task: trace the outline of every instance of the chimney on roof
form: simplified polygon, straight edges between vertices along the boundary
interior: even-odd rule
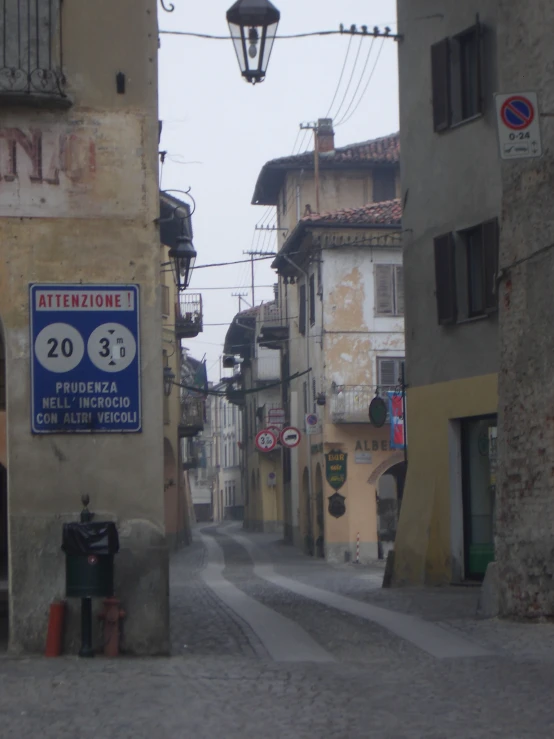
[[[316,136],[317,134],[319,149],[319,153],[333,152],[335,148],[333,122],[331,118],[323,118],[318,120]]]

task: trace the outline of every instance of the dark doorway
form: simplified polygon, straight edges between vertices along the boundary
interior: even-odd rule
[[[480,417],[462,420],[462,484],[464,527],[464,553],[465,575],[466,579],[482,579],[489,563],[494,560],[494,516],[496,480],[497,416]]]

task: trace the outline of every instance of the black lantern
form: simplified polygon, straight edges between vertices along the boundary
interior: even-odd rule
[[[175,375],[170,366],[165,366],[163,370],[164,390],[165,397],[169,397],[171,395],[173,384],[175,379]]]
[[[177,245],[169,249],[169,255],[176,285],[179,291],[187,288],[190,281],[191,273],[193,269],[197,254],[193,246],[192,241],[189,236],[182,236],[177,239]]]
[[[243,77],[249,82],[256,83],[264,80],[280,18],[280,11],[268,0],[238,0],[227,12],[227,19],[231,35]]]

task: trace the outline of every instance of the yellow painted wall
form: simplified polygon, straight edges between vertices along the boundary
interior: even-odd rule
[[[497,413],[498,402],[497,374],[407,389],[408,470],[395,547],[395,583],[400,584],[449,583],[452,577],[450,529],[450,497],[449,420]]]
[[[379,429],[365,424],[326,424],[321,435],[304,437],[299,457],[300,497],[300,523],[303,541],[308,531],[307,501],[301,484],[307,461],[308,445],[323,445],[324,453],[337,449],[347,453],[347,479],[344,485],[338,492],[345,497],[346,513],[340,518],[335,518],[328,513],[329,498],[335,491],[326,481],[325,459],[324,454],[317,452],[311,454],[312,474],[312,497],[310,509],[316,539],[318,534],[317,519],[317,463],[321,466],[323,482],[323,500],[326,555],[330,561],[344,561],[344,552],[348,551],[353,559],[355,555],[357,535],[360,535],[360,555],[362,561],[376,558],[378,550],[376,492],[379,478],[390,468],[404,460],[403,451],[389,450],[390,428],[388,424]],[[357,441],[361,444],[362,450],[371,453],[371,464],[356,463],[356,453]]]

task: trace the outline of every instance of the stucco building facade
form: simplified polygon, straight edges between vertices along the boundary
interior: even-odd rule
[[[368,408],[373,397],[399,386],[404,353],[401,205],[397,198],[399,190],[399,139],[397,134],[344,147],[335,147],[332,121],[322,118],[317,126],[319,157],[317,170],[313,153],[273,160],[264,165],[257,182],[252,203],[276,206],[282,242],[273,265],[279,272],[279,320],[263,322],[260,343],[282,351],[282,402],[287,422],[303,433],[299,446],[282,450],[284,537],[309,552],[339,563],[355,557],[358,540],[361,562],[383,554],[379,531],[384,531],[384,508],[395,511],[402,493],[404,452],[390,448],[390,424],[377,428],[369,423]],[[336,518],[329,510],[329,500],[335,492],[326,477],[326,455],[335,451],[346,460],[346,481],[338,493],[344,498],[345,512]],[[396,466],[398,475],[383,493],[394,501],[379,504],[379,478]],[[307,416],[317,420],[309,429]]]
[[[168,556],[164,524],[163,417],[161,357],[162,346],[158,191],[157,29],[155,0],[118,0],[116,13],[112,2],[9,3],[3,17],[6,63],[13,73],[0,75],[0,263],[0,309],[5,376],[0,458],[5,471],[1,527],[6,564],[9,590],[10,649],[14,652],[43,652],[50,602],[64,596],[64,557],[61,551],[62,522],[77,519],[83,494],[89,494],[96,518],[116,520],[122,549],[116,558],[116,591],[126,609],[125,648],[131,654],[161,654],[169,651],[168,614]],[[30,361],[31,356],[29,283],[138,285],[140,305],[140,373],[142,385],[142,429],[140,433],[75,433],[35,434],[31,432]],[[73,651],[78,640],[79,622],[78,603],[71,601],[68,608],[66,649]]]
[[[398,583],[446,583],[482,577],[494,554],[494,522],[499,363],[496,276],[498,260],[499,225],[502,214],[502,180],[498,149],[493,93],[500,89],[498,61],[499,3],[495,0],[445,4],[436,0],[416,3],[398,0],[399,43],[401,171],[403,210],[406,323],[406,365],[409,465],[396,545],[395,577]]]

